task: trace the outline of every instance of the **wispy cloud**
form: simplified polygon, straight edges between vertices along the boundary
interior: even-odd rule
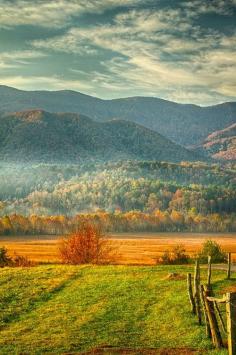
[[[69,88],[76,91],[83,90],[88,90],[92,89],[91,84],[78,80],[70,80],[54,76],[49,77],[37,76],[18,76],[1,76],[0,81],[2,85],[6,85],[14,87],[25,90],[35,90],[36,87],[38,91],[39,90],[66,90]]]
[[[24,43],[29,47],[28,51],[0,54],[0,68],[4,70],[29,63],[41,55],[71,58],[70,63],[64,63],[64,78],[54,74],[49,78],[44,75],[35,77],[12,76],[9,80],[22,88],[36,87],[53,89],[70,88],[77,90],[84,90],[88,93],[103,93],[107,96],[114,97],[132,94],[153,95],[184,102],[207,104],[236,98],[236,26],[230,25],[225,32],[222,26],[212,26],[205,22],[209,15],[232,20],[236,10],[236,0],[214,0],[204,2],[200,0],[185,1],[173,2],[166,1],[165,6],[158,6],[158,1],[124,0],[62,0],[56,1],[40,0],[30,1],[22,0],[4,1],[0,3],[0,26],[5,27],[27,24],[55,28],[49,32],[48,38],[42,37]],[[106,16],[98,21],[85,22],[77,20],[85,14],[100,14],[110,9],[109,20]],[[57,30],[63,26],[63,31]],[[73,76],[74,80],[69,79]]]
[[[112,0],[59,0],[55,1],[47,0],[36,0],[32,1],[26,0],[0,0],[0,27],[12,27],[20,25],[30,25],[48,27],[63,27],[67,25],[73,17],[81,15],[85,13],[101,13],[107,9],[110,9],[123,6],[130,6],[141,3],[141,0],[118,0],[120,1]]]
[[[193,1],[191,6],[187,3],[177,9],[168,8],[156,11],[150,10],[133,10],[116,16],[112,24],[90,26],[89,28],[72,28],[64,35],[42,41],[34,41],[33,46],[40,49],[44,48],[59,51],[70,51],[74,53],[93,52],[106,49],[112,51],[114,55],[112,59],[106,60],[101,63],[106,70],[106,74],[95,71],[91,73],[92,80],[104,87],[108,87],[114,90],[122,91],[122,87],[137,88],[154,92],[162,92],[169,98],[174,91],[174,96],[177,101],[191,98],[193,102],[209,103],[216,99],[227,97],[235,97],[236,87],[236,70],[235,49],[236,33],[228,35],[206,27],[202,28],[191,20],[201,13],[213,11],[231,16],[231,8],[226,6],[222,1],[213,1],[211,6],[203,6],[197,9],[198,1]]]
[[[17,50],[19,51],[4,52],[0,53],[0,69],[18,68],[22,66],[23,65],[27,65],[30,61],[35,59],[40,58],[47,56],[48,55],[40,51],[30,50]]]
[[[201,14],[207,14],[211,13],[216,14],[228,16],[229,15],[233,15],[235,10],[236,2],[235,0],[213,0],[209,1],[195,0],[189,1],[187,0],[182,3],[182,8],[189,11],[189,13],[188,14],[194,17],[198,16]]]

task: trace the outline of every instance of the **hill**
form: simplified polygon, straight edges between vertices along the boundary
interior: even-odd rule
[[[197,155],[174,143],[157,133],[137,124],[122,120],[114,120],[107,122],[96,122],[85,116],[71,113],[51,113],[40,110],[31,110],[33,111],[18,112],[0,115],[0,159],[7,161],[36,161],[53,162],[57,161],[64,162],[76,162],[86,159],[117,160],[118,159],[144,159],[163,160],[175,162],[185,160],[195,161],[199,159]]]
[[[222,130],[214,132],[208,136],[204,143],[200,146],[200,150],[201,150],[209,155],[214,158],[224,160],[229,160],[233,161],[236,160],[236,124],[234,124]]]
[[[76,92],[67,90],[59,91],[24,91],[4,86],[0,86],[0,112],[7,112],[19,111],[31,109],[42,109],[51,112],[69,112],[78,113],[92,118],[97,121],[106,121],[115,118],[119,118],[138,123],[158,132],[177,143],[187,146],[201,143],[211,132],[222,129],[236,122],[236,102],[230,102],[214,106],[204,107],[193,105],[184,105],[152,97],[134,97],[109,100],[103,100]]]

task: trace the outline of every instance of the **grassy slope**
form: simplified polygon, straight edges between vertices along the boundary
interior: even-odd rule
[[[180,267],[162,267],[92,266],[52,266],[40,266],[29,269],[2,269],[0,276],[0,305],[1,309],[0,318],[0,354],[40,354],[44,353],[57,354],[86,351],[99,346],[110,345],[119,347],[140,348],[154,347],[159,348],[176,348],[186,347],[204,349],[206,354],[226,354],[226,351],[218,352],[210,352],[211,343],[206,339],[204,327],[197,326],[195,318],[190,315],[185,280],[175,281],[165,280],[167,273],[175,271],[186,274],[188,268]],[[231,282],[221,281],[225,277],[224,273],[214,271],[214,277],[217,287],[227,286]]]

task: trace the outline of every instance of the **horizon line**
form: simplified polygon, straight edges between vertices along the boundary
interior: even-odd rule
[[[54,89],[26,89],[18,88],[13,86],[2,84],[0,82],[0,88],[6,88],[16,90],[16,91],[31,92],[71,92],[92,98],[104,101],[111,101],[129,99],[139,98],[152,99],[156,99],[158,100],[185,106],[188,105],[202,108],[207,107],[219,106],[220,105],[232,103],[236,103],[236,99],[235,101],[223,101],[213,104],[207,105],[201,104],[197,104],[190,102],[186,103],[182,103],[174,100],[166,99],[156,96],[135,95],[131,96],[123,96],[116,98],[105,98],[88,94],[74,89],[58,89],[60,90]]]

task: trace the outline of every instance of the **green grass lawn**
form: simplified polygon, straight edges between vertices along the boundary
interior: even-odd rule
[[[51,266],[39,266],[31,268],[5,268],[0,270],[0,354],[49,354],[80,353],[104,346],[111,346],[121,348],[143,349],[152,348],[188,348],[204,350],[203,354],[227,354],[227,351],[212,351],[210,341],[206,338],[204,326],[198,326],[195,318],[191,315],[186,288],[186,280],[166,280],[168,272],[177,272],[185,276],[188,270],[192,271],[193,267],[163,266],[149,267],[117,266],[73,266],[53,265]],[[213,278],[216,292],[225,287],[235,284],[235,281],[225,281],[225,272],[219,271],[213,271]],[[205,279],[205,270],[201,276]]]

